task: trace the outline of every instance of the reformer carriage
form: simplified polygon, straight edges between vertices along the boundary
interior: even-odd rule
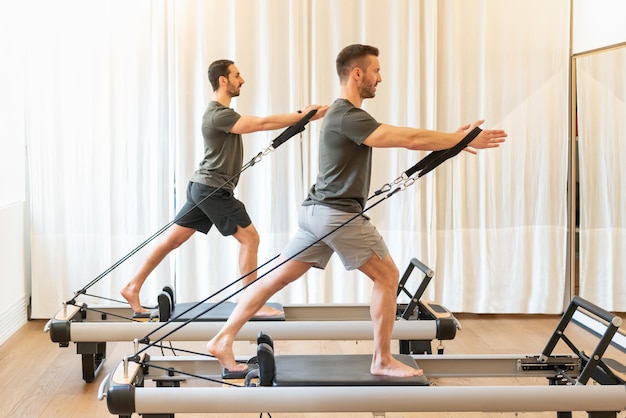
[[[603,357],[622,322],[620,318],[581,298],[574,297],[541,354],[500,355],[434,355],[400,354],[397,358],[424,370],[424,375],[417,378],[391,378],[371,376],[369,372],[370,355],[274,355],[272,337],[266,334],[259,335],[257,356],[238,359],[253,365],[243,381],[224,381],[224,372],[217,361],[206,357],[189,356],[171,357],[141,354],[127,357],[106,378],[100,387],[99,398],[105,399],[110,413],[122,417],[130,417],[134,412],[150,418],[174,417],[176,413],[320,412],[371,412],[377,416],[384,416],[384,412],[421,412],[435,411],[460,412],[489,411],[508,412],[555,411],[559,418],[571,417],[571,411],[587,411],[589,418],[615,418],[620,411],[626,410],[626,367],[614,360]],[[574,314],[581,311],[591,315],[603,324],[604,330],[591,354],[579,349],[566,333]],[[465,386],[450,384],[432,384],[433,379],[452,380],[459,377],[480,378],[491,377],[546,378],[548,384],[538,385]],[[560,341],[572,350],[567,354],[556,354],[554,350]],[[198,382],[207,383],[199,387]]]
[[[134,320],[130,308],[109,306],[67,306],[48,322],[46,327],[52,341],[65,348],[73,341],[82,361],[82,377],[87,382],[92,382],[106,359],[106,344],[112,341],[132,341],[146,337],[153,341],[205,341],[218,331],[234,306],[233,302],[213,303],[176,303],[172,289],[166,287],[158,296],[158,309],[146,320]],[[285,315],[249,321],[237,336],[239,340],[254,341],[260,331],[270,333],[275,339],[286,340],[366,340],[372,338],[372,327],[368,304],[336,304],[286,305],[272,304],[283,311]],[[409,263],[400,281],[398,288],[397,319],[392,338],[399,340],[400,353],[431,353],[435,350],[441,353],[444,349],[440,342],[433,348],[433,342],[453,339],[460,324],[447,308],[435,302],[422,300],[423,295],[433,276],[433,271],[415,257]]]

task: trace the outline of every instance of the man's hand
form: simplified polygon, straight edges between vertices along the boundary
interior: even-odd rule
[[[482,149],[495,148],[499,147],[499,144],[505,141],[505,138],[509,135],[503,130],[497,130],[493,129],[489,130],[482,130],[478,136],[471,142],[469,146],[463,150],[472,154],[477,154],[477,149]],[[455,132],[462,132],[466,134],[472,131],[476,127],[481,125],[486,121],[480,120],[473,123],[462,126]]]
[[[316,114],[310,119],[312,121],[320,119],[325,115],[329,107],[328,105],[307,105],[301,112],[306,115],[307,114],[312,110],[317,110]]]

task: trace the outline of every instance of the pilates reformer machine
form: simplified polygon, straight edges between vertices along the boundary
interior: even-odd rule
[[[106,341],[131,341],[145,336],[162,341],[167,337],[169,341],[192,341],[207,339],[217,331],[232,309],[233,304],[223,300],[215,304],[206,303],[228,287],[242,280],[244,276],[200,302],[187,307],[175,303],[173,290],[166,288],[158,298],[158,309],[146,317],[137,318],[129,307],[92,305],[77,300],[82,296],[96,296],[87,294],[88,289],[150,242],[175,222],[173,220],[93,280],[63,304],[63,308],[44,326],[44,331],[49,332],[52,341],[65,348],[72,342],[76,343],[77,353],[81,355],[83,380],[92,382],[106,359]],[[250,321],[239,334],[241,339],[254,340],[262,322],[265,332],[271,332],[274,339],[328,339],[355,340],[372,338],[372,330],[368,305],[340,305],[274,306],[285,310],[285,316],[261,321]],[[459,323],[445,307],[434,303],[426,303],[419,300],[427,283],[423,281],[415,294],[408,293],[402,281],[399,286],[398,295],[404,294],[412,300],[404,306],[398,304],[398,319],[421,319],[418,321],[397,321],[392,338],[400,340],[401,353],[431,353],[430,342],[435,339],[441,340],[454,338]],[[393,182],[385,185],[371,197],[382,196],[378,201],[363,210],[356,217],[410,186],[419,178],[432,170],[446,160],[458,154],[482,131],[476,126],[456,147],[430,153]],[[316,110],[305,115],[299,122],[283,131],[266,150],[261,152],[242,168],[241,172],[259,162],[261,158],[304,129]],[[433,272],[416,259],[410,265],[419,267],[429,280]],[[256,269],[264,267],[276,257]],[[441,343],[437,351],[442,352]]]
[[[560,418],[571,417],[571,411],[587,411],[591,418],[616,418],[617,412],[626,410],[626,381],[624,365],[603,357],[623,320],[581,298],[575,296],[540,355],[428,355],[413,353],[396,354],[396,359],[425,372],[421,377],[397,378],[372,376],[369,371],[371,355],[274,355],[272,335],[265,332],[257,334],[257,356],[236,358],[250,366],[244,375],[225,371],[216,360],[206,354],[189,352],[181,356],[156,356],[145,351],[153,344],[147,339],[135,340],[135,354],[126,357],[103,381],[98,392],[99,399],[106,399],[109,412],[120,417],[129,417],[135,413],[152,418],[171,418],[176,413],[321,412],[370,412],[381,417],[383,412],[458,411],[498,411],[502,412],[555,411]],[[599,318],[606,327],[591,355],[579,349],[565,332],[574,314],[579,309]],[[387,198],[415,182],[415,173],[420,170],[419,177],[462,150],[481,130],[475,130],[453,149],[431,153],[390,186],[379,191]],[[460,378],[478,378],[485,377],[546,378],[549,385],[471,386],[435,384],[432,379]],[[573,354],[554,354],[558,343],[564,343]]]
[[[169,287],[163,288],[163,294],[158,295],[158,306],[147,315],[136,315],[125,301],[114,300],[87,293],[90,288],[164,232],[176,222],[172,220],[126,255],[116,262],[81,289],[75,292],[72,298],[63,302],[63,307],[44,327],[44,332],[48,332],[52,341],[63,347],[68,347],[70,342],[76,342],[77,353],[81,355],[83,379],[87,382],[92,382],[106,359],[106,341],[127,341],[155,332],[155,322],[174,320],[183,315],[173,316],[174,302],[174,291]],[[273,140],[270,145],[245,164],[236,176],[261,161],[266,156],[292,137],[305,130],[307,124],[317,111],[312,110],[301,118],[297,123],[287,128]],[[205,326],[196,331],[193,326],[189,329],[195,338],[179,333],[181,337],[192,341],[202,335],[211,335],[212,329]],[[84,301],[84,296],[116,302],[108,305],[88,303]],[[225,320],[216,314],[210,321]],[[216,313],[225,315],[224,308],[229,307],[225,305]],[[199,303],[207,302],[211,297],[209,297]],[[150,324],[139,325],[144,322],[149,322]],[[224,290],[224,287],[213,296]],[[244,276],[235,282],[242,280]],[[279,320],[285,318],[273,318]],[[209,198],[212,194],[204,198]]]
[[[372,412],[376,417],[388,412],[512,412],[553,411],[561,418],[572,417],[572,411],[586,411],[590,418],[615,418],[620,411],[626,410],[626,366],[604,356],[623,320],[580,297],[574,297],[543,350],[540,354],[502,355],[448,355],[397,354],[397,358],[407,364],[423,369],[425,375],[408,378],[394,378],[373,376],[369,373],[370,355],[274,355],[272,336],[262,333],[257,336],[257,356],[237,359],[249,363],[249,368],[243,380],[227,380],[218,362],[208,357],[188,356],[152,356],[144,353],[127,357],[101,383],[98,395],[100,400],[105,399],[109,412],[122,418],[136,413],[147,418],[173,418],[175,413],[346,412]],[[582,351],[568,335],[572,316],[581,310],[604,324],[604,330],[591,354]],[[442,383],[462,377],[469,378],[504,377],[519,378],[545,378],[548,384],[482,386],[465,386]],[[569,347],[571,354],[555,354],[556,345]]]
[[[67,306],[48,322],[46,328],[52,341],[63,347],[68,347],[70,342],[74,342],[82,361],[82,377],[87,382],[92,382],[106,359],[106,344],[110,341],[131,341],[150,335],[151,339],[174,341],[205,341],[218,331],[234,307],[233,302],[213,303],[175,303],[174,294],[171,288],[167,287],[158,295],[158,308],[148,321],[132,321],[132,312],[129,307],[101,306]],[[270,304],[285,313],[281,316],[254,319],[248,322],[237,336],[239,340],[255,341],[259,332],[266,332],[278,340],[366,340],[372,338],[372,326],[368,304],[325,304],[291,305]],[[398,301],[404,296],[409,302],[397,302],[397,317],[392,338],[399,340],[400,354],[423,353],[432,354],[434,340],[438,340],[437,353],[443,353],[441,341],[453,339],[461,325],[448,309],[438,303],[422,300],[423,294],[435,273],[418,259],[412,258],[398,285]],[[415,270],[424,274],[414,293],[408,289],[408,283]]]

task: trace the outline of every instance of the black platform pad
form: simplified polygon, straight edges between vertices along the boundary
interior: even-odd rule
[[[158,310],[156,309],[152,309],[151,311],[138,313],[136,312],[133,313],[133,319],[140,320],[144,320],[148,321],[151,320],[158,319]]]
[[[281,355],[275,357],[275,369],[274,386],[281,386],[420,386],[429,385],[428,380],[424,375],[416,377],[400,378],[370,375],[371,355]],[[395,358],[415,368],[420,368],[410,355],[394,355]]]
[[[211,309],[195,320],[200,321],[213,321],[217,322],[222,321],[226,321],[236,305],[232,302],[225,302],[218,305],[214,303],[204,303],[197,306],[179,317],[177,316],[197,304],[194,303],[176,303],[170,317],[177,322],[182,322],[193,318],[197,315],[211,308]],[[252,321],[285,321],[285,316],[283,313],[282,315],[270,317],[252,317]],[[283,305],[276,303],[268,303],[267,305],[279,310],[283,311]]]

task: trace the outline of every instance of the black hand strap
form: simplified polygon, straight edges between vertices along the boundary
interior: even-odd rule
[[[314,109],[309,112],[303,117],[295,124],[287,128],[277,137],[273,140],[271,145],[275,149],[290,138],[299,133],[305,130],[305,126],[316,113],[318,110]]]
[[[467,134],[460,142],[453,147],[445,150],[434,151],[430,153],[416,164],[405,172],[406,177],[410,177],[416,172],[420,171],[418,177],[421,177],[431,171],[445,161],[457,155],[471,143],[482,131],[482,129],[476,126],[472,131]]]

